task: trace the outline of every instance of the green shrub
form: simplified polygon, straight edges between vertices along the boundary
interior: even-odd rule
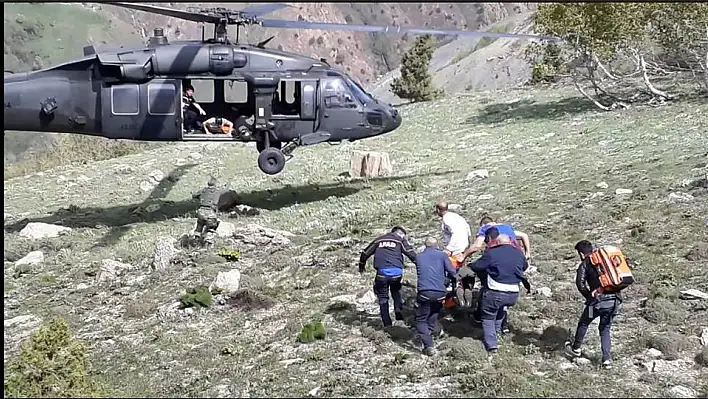
[[[324,340],[326,336],[326,331],[324,325],[320,320],[316,322],[312,322],[305,325],[298,336],[298,341],[302,343],[310,343],[316,340]]]
[[[180,297],[180,301],[182,308],[197,307],[210,307],[213,303],[213,298],[211,293],[208,287],[204,285],[200,285],[195,287],[187,289],[185,294]]]
[[[49,323],[41,327],[22,347],[19,357],[9,363],[5,370],[4,389],[4,397],[90,397],[105,396],[105,390],[100,384],[93,380],[90,374],[90,365],[86,357],[86,348],[83,343],[73,338],[68,326],[65,321],[59,318],[55,318]]]

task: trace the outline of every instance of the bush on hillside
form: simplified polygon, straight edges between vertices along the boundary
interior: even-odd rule
[[[579,91],[603,110],[628,107],[632,103],[643,102],[660,103],[674,99],[675,95],[660,89],[653,82],[658,79],[677,78],[684,80],[694,79],[708,90],[708,67],[706,59],[708,55],[708,3],[548,3],[539,5],[534,18],[534,29],[540,34],[562,38],[562,42],[537,44],[528,47],[527,55],[533,66],[531,83],[555,82],[563,78],[571,78]],[[587,90],[582,86],[587,86],[593,91]]]
[[[21,160],[4,166],[4,180],[46,170],[52,168],[69,164],[85,164],[90,162],[110,159],[142,151],[157,144],[123,140],[112,140],[100,137],[70,134],[61,134],[53,144],[46,150],[30,154]]]
[[[92,379],[90,372],[90,365],[87,359],[86,348],[83,343],[72,338],[72,334],[66,322],[59,318],[55,318],[49,323],[41,327],[22,347],[19,357],[9,363],[5,370],[4,389],[4,397],[32,397],[36,398],[53,397],[91,397],[104,396],[105,392],[102,386]]]
[[[432,100],[442,95],[441,91],[434,88],[432,81],[432,77],[429,72],[429,64],[435,49],[434,44],[434,40],[430,35],[418,36],[415,42],[411,49],[402,57],[401,64],[401,77],[395,78],[391,84],[391,89],[394,94],[400,98],[404,99],[408,99],[413,102],[428,101]]]

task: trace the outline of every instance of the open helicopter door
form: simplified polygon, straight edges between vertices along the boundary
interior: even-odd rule
[[[105,137],[119,139],[129,139],[151,141],[173,141],[180,140],[182,135],[181,122],[181,81],[172,79],[154,79],[146,83],[142,84],[127,83],[108,86],[103,88],[102,93],[103,106],[102,115],[103,133]]]

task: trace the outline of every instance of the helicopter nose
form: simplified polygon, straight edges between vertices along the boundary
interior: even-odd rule
[[[402,121],[402,117],[397,109],[391,105],[388,109],[388,115],[389,115],[386,132],[390,132],[396,129],[401,125]]]

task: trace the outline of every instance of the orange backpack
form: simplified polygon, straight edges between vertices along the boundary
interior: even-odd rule
[[[620,291],[634,283],[634,278],[624,255],[618,247],[608,245],[597,248],[592,252],[590,259],[593,266],[597,272],[601,286],[601,291]]]

